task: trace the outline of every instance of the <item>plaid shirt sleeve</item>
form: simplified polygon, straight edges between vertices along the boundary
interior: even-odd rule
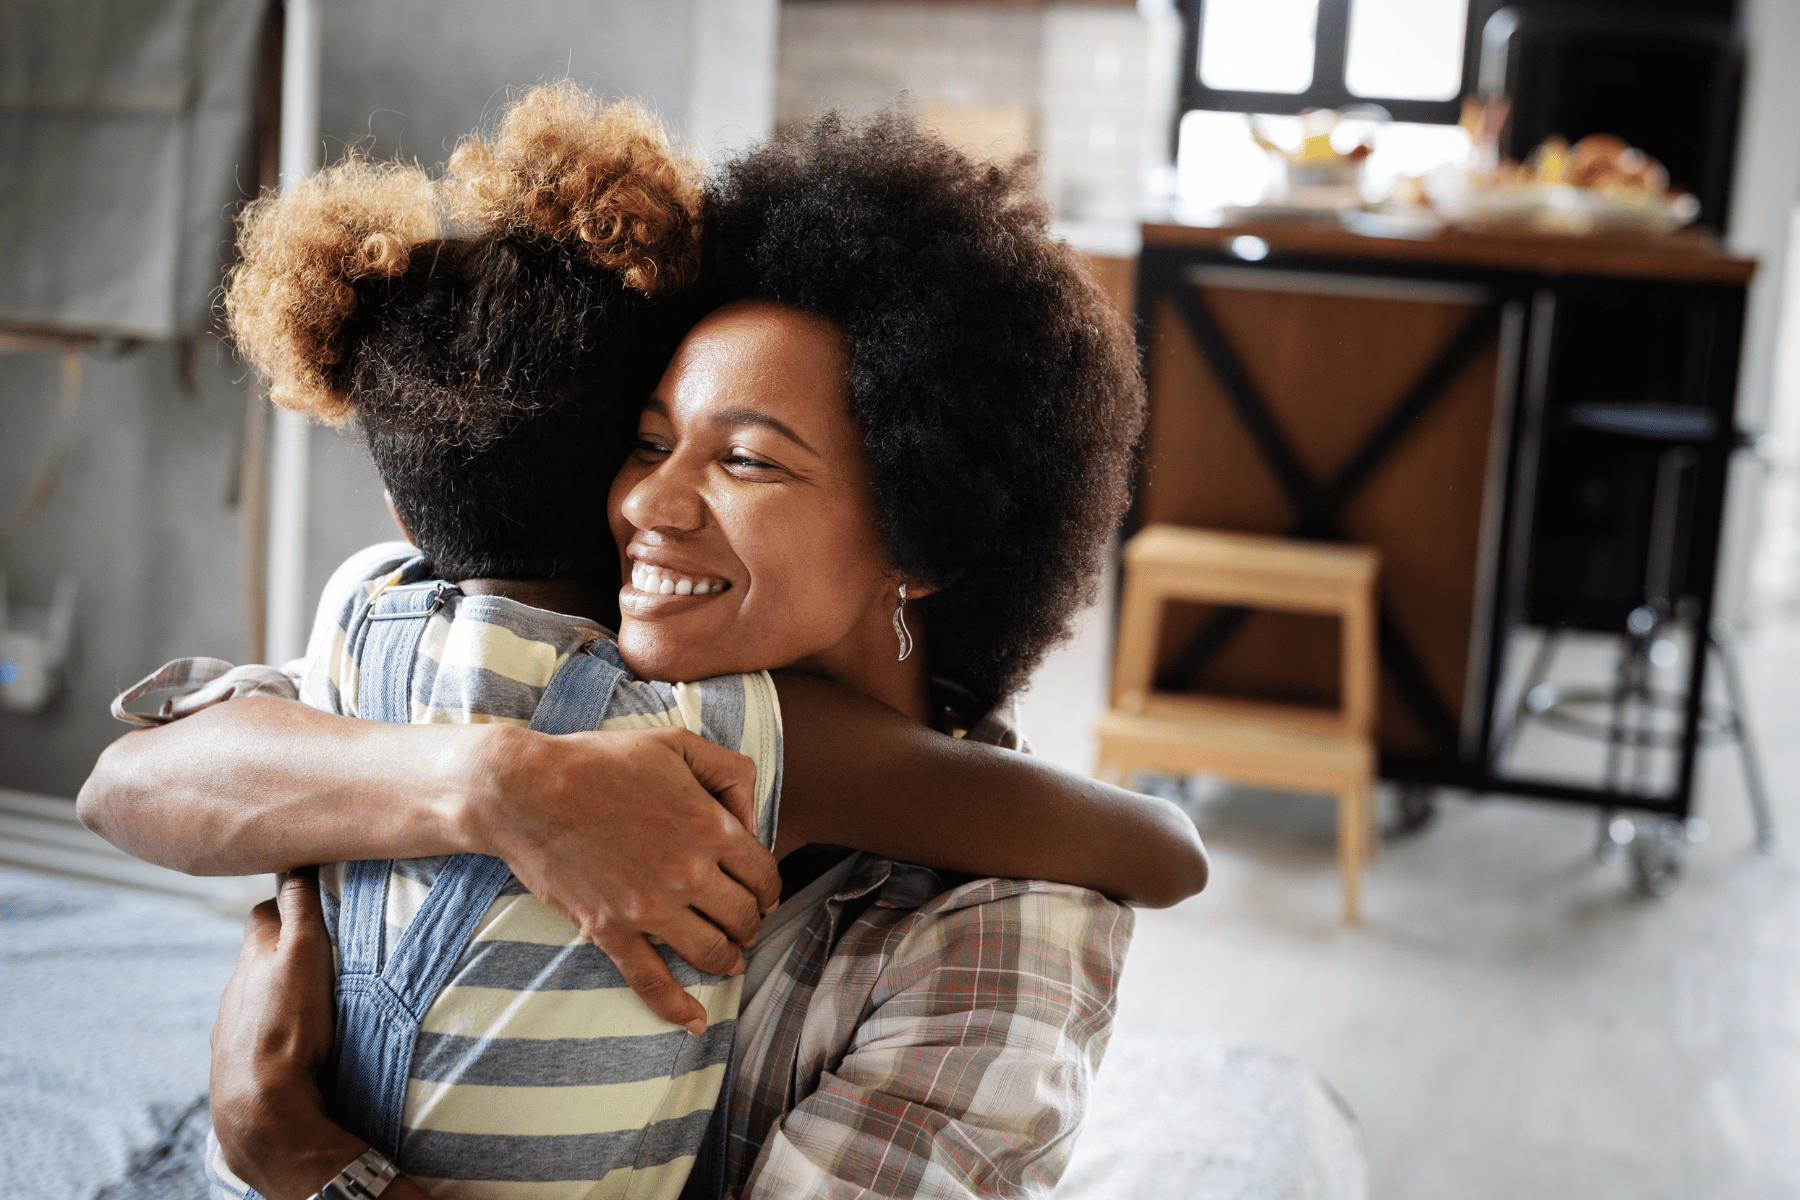
[[[371,580],[379,579],[417,553],[404,543],[392,542],[374,545],[352,555],[334,572],[321,597],[306,657],[278,667],[256,664],[237,666],[216,658],[196,657],[173,660],[115,697],[110,708],[113,716],[124,723],[145,727],[169,723],[225,701],[254,695],[299,700],[308,681],[321,696],[325,692],[319,681],[326,669],[334,666],[342,648],[344,615]],[[342,711],[333,704],[312,699],[314,706],[329,711]]]
[[[114,698],[110,712],[119,721],[138,726],[152,726],[168,723],[225,701],[247,696],[271,696],[286,699],[298,699],[298,689],[294,679],[280,669],[255,664],[237,667],[221,660],[201,657],[173,660]]]
[[[1049,1196],[1068,1161],[1110,1029],[1118,979],[1134,923],[1129,910],[1082,889],[1040,882],[986,879],[946,893],[903,915],[880,899],[853,923],[826,963],[799,1035],[797,1102],[770,1128],[743,1189],[745,1198]]]

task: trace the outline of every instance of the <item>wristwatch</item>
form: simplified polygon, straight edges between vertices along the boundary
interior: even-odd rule
[[[373,1200],[381,1195],[399,1172],[396,1166],[384,1155],[371,1147],[341,1171],[338,1175],[321,1187],[311,1200]]]

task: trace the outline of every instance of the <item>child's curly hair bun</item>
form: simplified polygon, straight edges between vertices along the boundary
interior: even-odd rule
[[[407,271],[412,248],[439,237],[441,225],[435,185],[419,167],[395,163],[379,164],[355,156],[315,174],[286,195],[265,197],[248,206],[240,218],[240,261],[227,280],[224,305],[230,328],[245,359],[270,380],[272,399],[280,405],[335,424],[349,417],[351,405],[340,366],[346,360],[343,327],[357,306],[357,280],[395,277]]]
[[[605,105],[594,93],[567,80],[530,89],[506,111],[491,143],[476,135],[465,141],[448,160],[451,211],[461,221],[580,245],[580,252],[595,266],[617,272],[625,284],[651,295],[678,290],[692,283],[698,272],[702,172],[696,159],[673,150],[660,123],[643,105],[629,99]]]

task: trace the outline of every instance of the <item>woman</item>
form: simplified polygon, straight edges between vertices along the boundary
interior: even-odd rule
[[[1128,336],[1064,248],[1051,243],[1025,173],[978,167],[892,115],[859,130],[828,120],[737,162],[707,204],[710,313],[688,336],[640,424],[640,448],[613,488],[611,519],[632,581],[621,593],[621,648],[642,674],[682,679],[785,662],[830,678],[940,731],[991,741],[1011,737],[996,711],[1090,595],[1118,514],[1142,406]],[[784,879],[805,919],[787,943],[767,934],[754,957],[731,1106],[728,1190],[810,1192],[835,1181],[892,1194],[1048,1188],[1060,1170],[1102,1042],[1129,923],[1125,913],[1076,888],[982,880],[949,890],[927,871],[865,856],[815,865],[809,881],[792,855]],[[250,1060],[222,1058],[220,1135],[266,1195],[311,1191],[346,1144],[310,1102],[306,1077],[317,1024],[284,1033],[277,1009],[228,1004],[219,1044],[252,1047]],[[358,775],[350,766],[341,780],[289,777],[326,802]],[[658,575],[730,586],[665,595]],[[357,762],[356,735],[335,735],[338,764]],[[180,786],[178,765],[139,761]],[[229,733],[225,711],[200,736]],[[257,1038],[274,1029],[285,1051]]]

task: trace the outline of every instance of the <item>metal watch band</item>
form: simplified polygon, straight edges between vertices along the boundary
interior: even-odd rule
[[[317,1192],[311,1200],[373,1200],[381,1195],[399,1172],[395,1165],[377,1150],[369,1148]]]

